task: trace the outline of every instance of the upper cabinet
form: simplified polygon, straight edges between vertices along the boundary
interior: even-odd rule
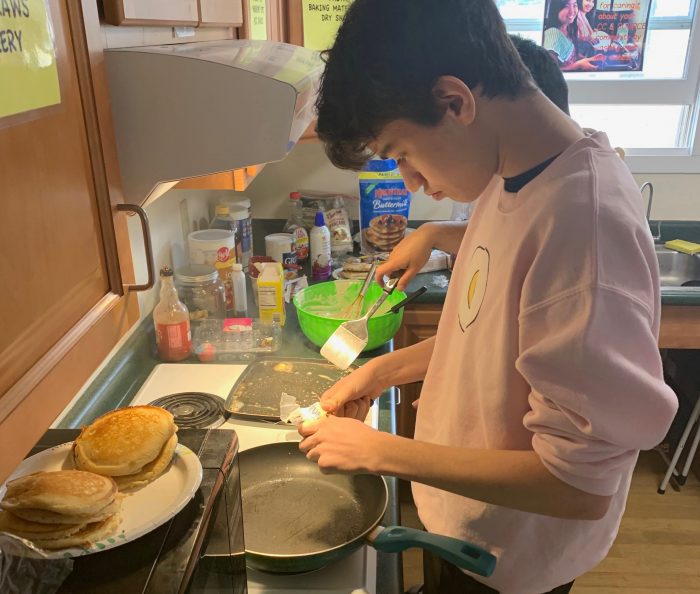
[[[243,22],[243,7],[242,0],[103,0],[104,14],[106,22],[113,25],[190,26],[221,26],[240,27]]]
[[[243,8],[241,0],[198,0],[199,26],[219,26],[226,25],[236,27],[240,26],[243,22]]]
[[[0,102],[0,210],[0,273],[4,289],[0,294],[0,357],[2,361],[0,384],[0,483],[17,465],[139,317],[137,298],[124,284],[134,282],[126,218],[117,208],[122,201],[109,103],[103,65],[100,27],[95,0],[51,0],[32,4],[23,44],[10,59],[17,62],[8,74],[16,103]],[[34,55],[42,57],[33,66]],[[43,29],[45,39],[36,34]]]

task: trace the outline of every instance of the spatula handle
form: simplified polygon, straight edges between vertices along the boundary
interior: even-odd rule
[[[391,294],[395,288],[398,282],[399,277],[391,277],[385,284],[381,295],[365,315],[364,318],[368,320],[381,306],[384,302]]]

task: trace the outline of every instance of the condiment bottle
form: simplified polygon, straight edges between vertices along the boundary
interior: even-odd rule
[[[257,279],[258,302],[260,318],[261,322],[267,325],[271,325],[276,318],[276,313],[279,317],[279,323],[282,327],[285,322],[285,306],[283,292],[283,285],[284,281],[282,265],[276,262],[266,263],[262,264],[263,268]]]
[[[187,307],[179,300],[177,292],[173,282],[173,270],[166,266],[161,269],[160,274],[161,281],[160,300],[154,309],[153,315],[156,337],[156,342],[160,359],[167,362],[174,362],[183,360],[189,357],[191,350],[191,336],[189,312]]]
[[[324,212],[318,211],[315,217],[315,223],[310,233],[310,248],[312,272],[312,278],[316,280],[328,280],[331,276],[331,245],[330,232],[325,223]]]
[[[305,262],[309,257],[309,236],[303,224],[303,211],[301,201],[301,192],[290,192],[290,215],[284,227],[284,232],[292,234],[294,239],[294,244],[298,262]]]
[[[237,263],[232,266],[232,276],[231,276],[234,294],[234,314],[236,318],[247,317],[247,303],[246,278],[242,268],[242,264]]]

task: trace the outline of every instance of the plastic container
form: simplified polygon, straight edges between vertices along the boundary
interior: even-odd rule
[[[321,347],[343,321],[347,321],[341,314],[352,302],[357,295],[363,283],[361,280],[337,280],[332,282],[321,283],[307,287],[295,295],[293,299],[302,333],[316,346]],[[402,325],[403,309],[395,314],[387,311],[407,296],[403,291],[394,290],[376,314],[369,319],[368,324],[369,341],[364,351],[372,350],[390,341]],[[366,292],[364,312],[378,298],[382,291],[381,287],[373,282]]]
[[[246,278],[242,265],[239,263],[233,264],[232,276],[232,280],[234,295],[234,314],[236,318],[247,317],[247,301]]]
[[[202,320],[210,318],[224,319],[226,312],[226,298],[225,287],[215,267],[204,265],[191,265],[175,270],[175,286],[181,299],[188,309],[191,323],[195,324]]]
[[[308,261],[310,248],[309,243],[309,236],[304,224],[304,216],[301,201],[301,192],[290,192],[290,215],[283,229],[284,233],[289,233],[293,235],[294,245],[294,250],[296,251],[298,263]]]
[[[157,346],[159,357],[162,361],[169,362],[181,361],[189,357],[192,347],[189,311],[185,304],[179,299],[173,280],[173,270],[166,266],[161,269],[160,274],[161,281],[160,300],[153,311],[153,315]]]
[[[209,226],[210,229],[217,229],[229,231],[234,233],[235,257],[236,262],[242,262],[242,249],[241,238],[238,229],[238,224],[231,215],[229,206],[224,204],[220,204],[216,206],[214,218],[210,221]]]
[[[257,279],[258,304],[261,322],[265,324],[272,324],[276,317],[282,327],[285,322],[285,305],[283,291],[283,285],[284,279],[282,265],[277,262],[273,263],[263,263],[263,269]]]
[[[228,261],[235,258],[235,233],[228,230],[211,229],[207,230],[195,231],[188,234],[188,243],[190,264],[197,265],[205,265],[214,266],[217,261]]]
[[[294,238],[292,234],[288,233],[275,233],[265,236],[265,246],[266,256],[284,265],[285,259],[289,259],[294,251]]]
[[[229,207],[229,215],[236,222],[237,236],[240,240],[240,249],[241,253],[238,261],[242,264],[244,268],[247,268],[250,258],[253,254],[252,231],[252,221],[250,209],[242,205],[234,205]]]
[[[330,231],[326,225],[323,212],[320,211],[316,214],[314,227],[310,231],[310,242],[311,272],[313,280],[327,280],[331,277],[332,269]]]
[[[192,232],[188,236],[188,242],[191,264],[204,264],[212,266],[217,270],[225,288],[227,313],[233,313],[233,307],[234,299],[231,278],[232,266],[235,262],[235,232],[222,229],[210,229]]]
[[[202,362],[246,360],[255,357],[257,353],[273,353],[278,350],[280,343],[281,327],[277,324],[264,324],[259,321],[248,318],[232,318],[224,321],[212,319],[208,319],[197,325],[194,330],[193,343],[193,352]]]

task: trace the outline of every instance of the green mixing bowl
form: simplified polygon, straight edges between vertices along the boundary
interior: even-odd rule
[[[349,318],[342,316],[357,296],[364,281],[359,280],[336,280],[313,285],[305,288],[294,296],[293,301],[296,308],[300,326],[305,336],[317,346],[321,347],[339,326]],[[401,325],[403,314],[403,308],[396,313],[392,313],[388,310],[406,297],[404,292],[395,290],[368,322],[368,331],[369,341],[363,352],[377,348],[392,339]],[[382,292],[382,288],[373,280],[365,295],[363,311],[355,317],[359,318],[372,306]]]

